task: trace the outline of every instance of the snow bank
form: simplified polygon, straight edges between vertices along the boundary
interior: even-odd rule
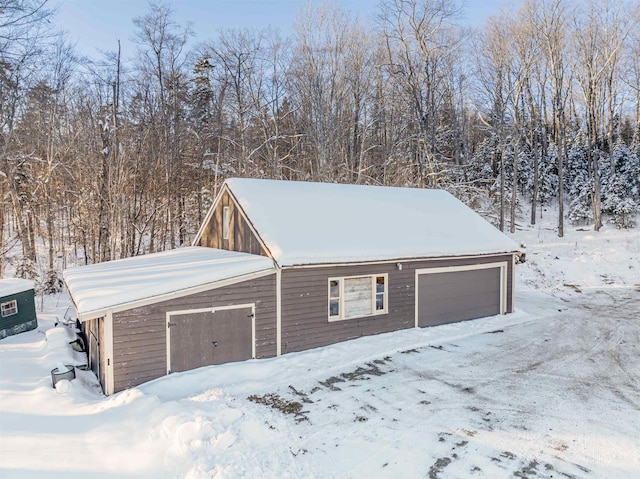
[[[559,238],[555,229],[550,226],[546,220],[537,226],[525,228],[516,233],[517,237],[527,244],[527,262],[517,268],[520,278],[517,289],[521,291],[529,290],[570,291],[603,288],[622,288],[640,285],[640,233],[639,229],[621,230],[609,225],[604,225],[598,233],[587,227],[565,227],[565,234],[563,238]]]

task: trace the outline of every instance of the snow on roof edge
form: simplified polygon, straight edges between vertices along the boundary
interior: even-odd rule
[[[225,283],[237,281],[240,282],[244,278],[259,273],[268,272],[272,272],[273,268],[267,268],[260,270],[210,282],[204,282],[194,286],[160,294],[98,308],[89,311],[79,312],[76,303],[72,300],[77,313],[81,322],[103,316],[106,312],[110,311],[117,312],[135,308],[149,303],[153,303],[189,295],[201,291],[205,291],[219,287],[219,283]]]
[[[255,274],[265,273],[270,274],[275,268],[273,260],[267,257],[211,248],[190,246],[167,251],[66,269],[63,273],[63,278],[79,317],[85,320],[99,317],[109,310],[119,311],[199,292],[217,288],[223,283],[234,283]]]
[[[30,280],[19,278],[2,278],[0,281],[0,297],[3,297],[13,295],[31,290],[35,288],[34,282]]]

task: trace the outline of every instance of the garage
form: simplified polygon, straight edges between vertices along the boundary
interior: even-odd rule
[[[416,325],[420,327],[433,326],[500,314],[504,314],[506,307],[506,280],[507,262],[423,269],[416,270]]]
[[[184,247],[178,249],[69,269],[65,271],[65,279],[89,347],[88,356],[91,369],[96,373],[106,394],[111,394],[163,376],[172,372],[180,372],[211,365],[277,356],[278,330],[276,272],[271,258],[238,252],[199,247]]]
[[[167,317],[168,339],[167,373],[185,371],[205,366],[241,361],[255,357],[254,305],[241,305],[225,308],[192,310],[168,312]]]
[[[173,373],[222,363],[273,357],[371,335],[411,328],[437,325],[514,312],[514,265],[522,252],[517,244],[449,193],[442,190],[233,178],[225,181],[191,246],[170,251],[66,269],[63,277],[86,334],[97,331],[98,344],[90,343],[91,365],[97,367],[106,395]],[[392,228],[380,228],[380,218],[396,218]]]

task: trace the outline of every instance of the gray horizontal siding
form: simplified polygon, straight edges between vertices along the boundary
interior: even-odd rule
[[[275,274],[268,276],[225,287],[165,301],[113,314],[114,368],[114,392],[122,390],[162,376],[166,374],[166,311],[172,311],[255,303],[256,311],[256,357],[260,358],[276,356],[276,323]]]
[[[415,269],[467,265],[506,261],[508,265],[507,278],[507,312],[513,311],[513,255],[495,255],[476,258],[462,258],[439,260],[401,261],[403,269],[398,271],[395,262],[365,265],[299,268],[285,268],[282,273],[282,352],[286,353],[319,347],[364,336],[409,328],[415,326]],[[235,285],[170,300],[113,314],[114,352],[114,392],[166,375],[166,311],[194,309],[250,303],[256,303],[256,356],[260,358],[276,356],[276,308],[274,275]],[[388,273],[388,313],[367,318],[328,322],[327,311],[328,278]]]
[[[284,269],[282,273],[282,353],[304,350],[360,337],[414,327],[414,309],[413,298],[407,294],[403,286],[408,284],[411,273],[407,271],[397,271],[395,263],[360,266],[350,266]],[[329,322],[327,309],[328,291],[328,278],[333,277],[344,277],[388,273],[388,313],[362,318]]]
[[[481,257],[406,261],[398,261],[402,266],[402,270],[398,270],[395,262],[350,266],[327,266],[323,267],[285,268],[282,272],[282,352],[286,353],[319,347],[364,336],[415,327],[415,270],[419,269],[481,264],[506,261],[508,265],[507,278],[507,312],[513,311],[512,280],[513,256],[508,255],[489,255]],[[380,274],[388,273],[388,313],[365,318],[328,322],[328,279],[332,277],[343,277]]]

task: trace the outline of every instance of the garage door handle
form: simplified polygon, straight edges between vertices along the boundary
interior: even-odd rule
[[[212,341],[213,346],[216,347],[218,346],[218,342],[216,341]]]

